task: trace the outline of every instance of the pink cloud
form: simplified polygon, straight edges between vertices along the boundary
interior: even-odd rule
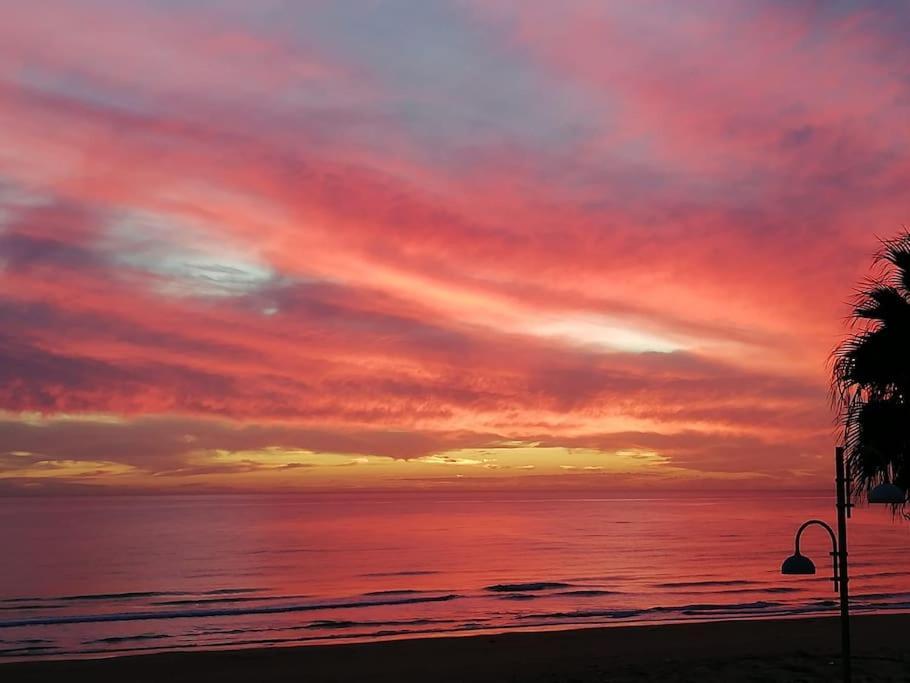
[[[74,16],[23,8],[0,34],[0,187],[0,269],[0,359],[0,408],[12,415],[110,415],[144,427],[144,420],[227,421],[263,430],[250,442],[226,427],[218,432],[217,448],[268,448],[295,429],[295,448],[336,448],[346,434],[362,435],[343,452],[412,458],[507,438],[614,450],[644,444],[686,469],[769,474],[763,449],[775,442],[797,466],[813,473],[833,434],[826,402],[826,357],[842,332],[843,303],[864,270],[874,231],[886,233],[906,219],[900,193],[910,178],[903,125],[910,100],[900,73],[885,67],[881,45],[901,48],[873,12],[816,16],[801,6],[677,8],[521,5],[483,3],[463,16],[463,25],[437,28],[455,47],[502,38],[484,51],[492,77],[530,84],[509,102],[491,101],[468,51],[435,55],[441,77],[468,80],[453,114],[443,102],[424,102],[394,78],[396,50],[382,52],[391,63],[365,62],[352,47],[330,51],[312,35],[325,7],[302,10],[296,30],[194,11],[179,16],[129,3],[109,12],[90,6],[92,32],[61,31]],[[483,122],[527,104],[519,98],[540,91],[538,130]],[[80,453],[85,460],[117,462],[118,453]],[[573,94],[570,106],[548,103],[546,93]],[[456,114],[479,126],[478,136],[466,135]],[[179,448],[161,461],[180,462],[189,450]],[[482,135],[512,128],[523,135]]]

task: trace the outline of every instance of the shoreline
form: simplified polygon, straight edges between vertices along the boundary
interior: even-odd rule
[[[358,681],[401,683],[424,681],[535,681],[740,680],[836,680],[840,674],[838,617],[826,617],[698,622],[680,624],[638,625],[411,638],[343,644],[205,650],[129,655],[91,659],[23,661],[0,664],[0,677],[13,681],[170,681],[270,682],[305,677],[308,683]],[[854,680],[910,680],[909,614],[853,616],[853,628]]]

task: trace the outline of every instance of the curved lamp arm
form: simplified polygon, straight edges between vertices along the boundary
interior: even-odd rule
[[[811,519],[802,524],[796,533],[795,540],[795,554],[800,556],[800,541],[802,533],[810,526],[820,526],[826,530],[830,538],[832,545],[832,551],[830,554],[832,558],[833,568],[833,579],[835,590],[838,589],[840,579],[837,560],[838,556],[838,550],[836,536],[834,531],[828,524],[823,521],[815,519]]]

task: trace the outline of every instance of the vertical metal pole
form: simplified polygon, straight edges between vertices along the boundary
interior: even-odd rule
[[[851,682],[850,626],[849,621],[848,562],[846,518],[850,503],[847,499],[847,482],[845,470],[844,453],[844,447],[836,447],[836,477],[838,549],[840,602],[843,673],[843,680],[847,683]]]

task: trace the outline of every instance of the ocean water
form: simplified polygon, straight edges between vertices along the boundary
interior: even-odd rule
[[[792,552],[793,535],[800,522],[816,516],[834,523],[833,497],[752,496],[639,498],[559,497],[555,495],[389,493],[332,495],[57,498],[0,499],[0,660],[107,655],[166,650],[308,644],[528,629],[834,614],[837,608],[831,581],[830,543],[822,530],[809,530],[804,537],[803,552],[815,560],[820,574],[814,577],[782,577],[779,563]],[[886,509],[858,508],[850,522],[851,591],[853,612],[910,611],[910,522],[894,522]]]

